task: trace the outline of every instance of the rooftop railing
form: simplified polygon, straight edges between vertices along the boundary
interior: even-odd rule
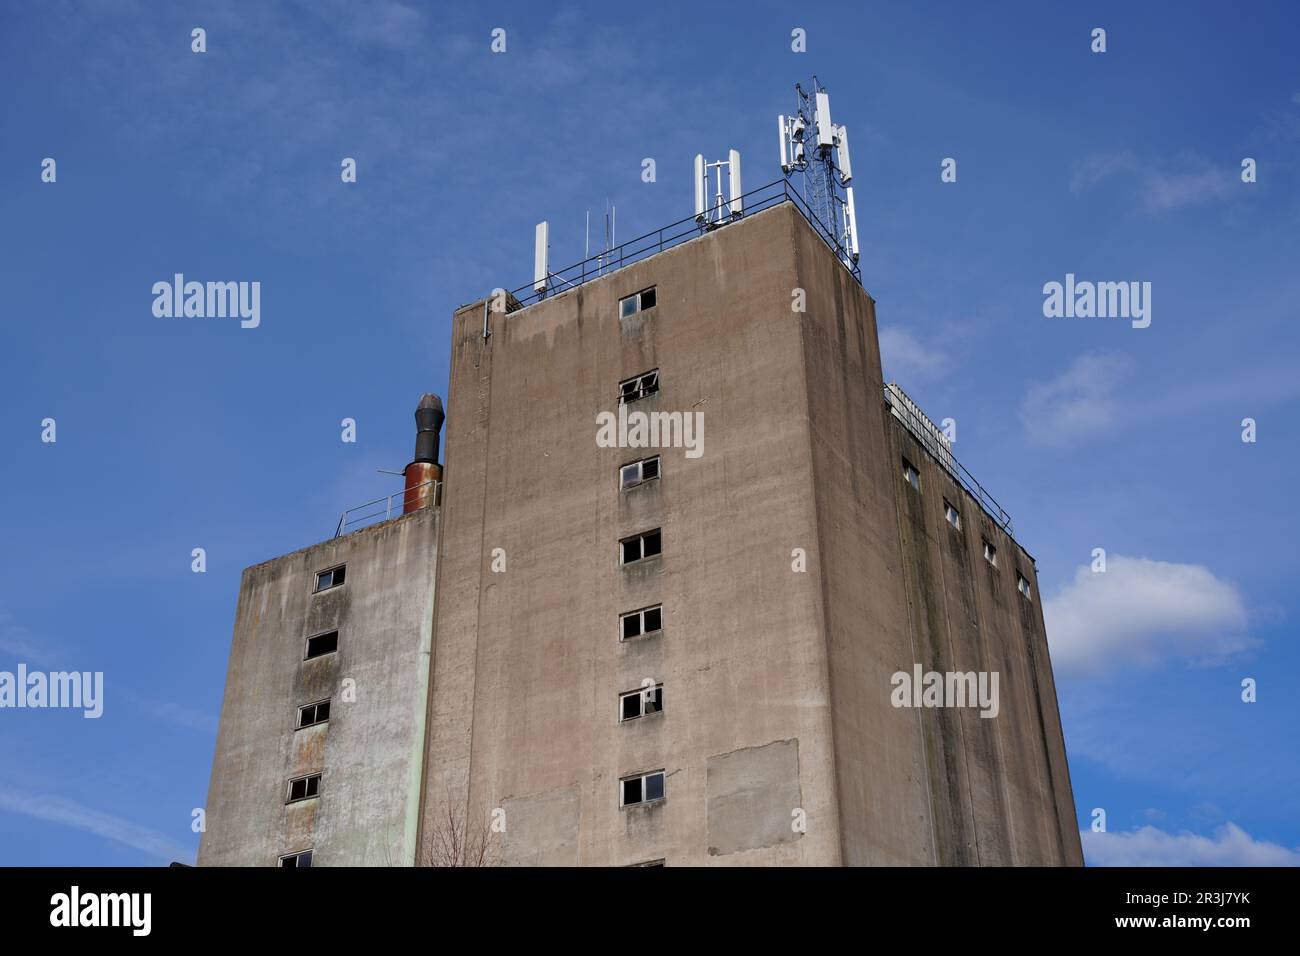
[[[723,228],[752,214],[785,202],[792,203],[860,283],[860,267],[851,258],[839,238],[816,214],[789,181],[783,178],[744,194],[740,198],[743,214],[717,223],[700,224],[695,217],[686,218],[626,242],[560,270],[549,274],[547,290],[539,293],[531,282],[509,292],[523,306],[531,305],[551,295],[559,294],[719,228]]]
[[[994,522],[1009,536],[1014,537],[1011,517],[952,454],[948,444],[937,427],[897,385],[887,384],[884,388],[885,403],[914,437],[935,459],[943,469],[976,500]]]
[[[434,479],[347,510],[341,513],[334,537],[340,537],[367,526],[401,516],[406,510],[406,503],[410,502],[413,507],[419,507],[431,499],[431,504],[438,504],[441,496],[441,481]]]

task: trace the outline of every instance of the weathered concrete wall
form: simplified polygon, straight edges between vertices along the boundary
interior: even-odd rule
[[[245,569],[242,580],[207,810],[207,829],[200,842],[199,865],[275,866],[281,854],[314,848],[314,865],[400,865],[414,861],[423,751],[439,514],[429,508]],[[286,806],[286,789],[289,778],[323,771],[321,796]],[[295,730],[298,706],[332,697],[329,723]],[[307,637],[338,628],[338,652],[308,661],[302,660]],[[346,563],[345,584],[313,595],[316,572]],[[355,702],[343,700],[343,680],[355,681]]]
[[[482,302],[455,314],[423,826],[444,827],[448,812],[475,825],[499,806],[505,811],[504,862],[621,865],[663,858],[671,865],[1060,863],[1081,859],[1040,610],[1016,594],[1012,555],[1036,589],[1031,561],[1004,536],[996,539],[1008,559],[995,579],[973,560],[970,541],[945,538],[940,494],[915,503],[900,485],[901,434],[884,418],[874,305],[793,207],[785,204],[520,311],[490,316],[492,336],[482,339]],[[597,413],[617,411],[617,383],[657,367],[661,392],[634,405],[636,410],[704,413],[704,455],[688,460],[680,449],[661,449],[662,479],[620,493],[617,467],[655,451],[597,447]],[[999,669],[1001,717],[892,707],[891,676],[920,662],[930,669]],[[619,777],[663,768],[668,798],[651,806],[619,809]],[[664,685],[664,712],[619,725],[616,699],[649,678]],[[620,644],[618,614],[662,601],[664,634]],[[663,555],[633,567],[619,567],[618,540],[655,527],[663,530]],[[656,308],[627,321],[617,318],[618,298],[654,285]],[[909,456],[937,491],[932,464],[917,448]],[[974,536],[981,511],[963,498],[962,511]],[[805,292],[806,312],[792,311],[796,288]],[[793,570],[798,552],[807,555],[807,572]],[[807,832],[789,827],[801,810]]]
[[[792,548],[816,546],[798,317],[791,310],[794,269],[790,209],[778,207],[518,312],[492,316],[492,337],[483,342],[481,303],[464,307],[454,319],[425,825],[438,826],[450,796],[476,821],[498,806],[506,810],[508,861],[552,860],[616,866],[665,857],[670,864],[831,864],[839,861],[821,595],[816,575],[791,572]],[[618,466],[654,452],[596,446],[597,412],[617,412],[618,382],[656,367],[661,370],[661,392],[635,408],[704,413],[704,454],[688,460],[681,449],[662,449],[662,479],[624,494],[618,488]],[[797,748],[798,779],[780,781],[775,799],[790,802],[797,793],[809,820],[806,835],[790,831],[791,805],[779,840],[767,820],[743,836],[745,801],[712,802],[707,780],[711,760],[781,741]],[[619,809],[619,777],[662,768],[667,771],[667,799],[653,806]],[[616,699],[648,677],[664,682],[664,712],[620,726]],[[620,644],[618,615],[659,601],[666,611],[663,635]],[[656,527],[663,529],[663,555],[637,567],[619,567],[619,538]],[[653,285],[658,289],[656,308],[636,319],[619,321],[618,298]],[[711,829],[723,833],[734,852],[709,854]],[[493,549],[501,549],[506,570],[493,573]],[[572,827],[572,794],[578,794],[579,827]]]
[[[916,713],[889,705],[890,674],[910,667],[914,656],[901,583],[901,559],[896,523],[892,457],[879,418],[881,372],[873,302],[800,216],[790,219],[798,265],[798,285],[808,292],[808,311],[801,319],[801,359],[809,441],[809,464],[795,471],[797,484],[816,501],[815,578],[819,581],[833,722],[832,727],[843,858],[847,865],[923,865],[937,862],[926,788],[926,767]]]
[[[919,662],[925,670],[999,673],[999,709],[996,717],[981,717],[977,708],[916,709],[923,729],[937,861],[945,865],[1082,865],[1083,861],[1033,560],[921,446],[881,401],[878,412],[889,437],[893,488],[898,501],[898,526],[911,628]],[[916,491],[902,476],[903,457],[919,469],[921,489]],[[962,529],[954,529],[945,517],[945,499],[960,512]],[[1016,588],[1017,571],[1029,581],[1032,597],[1027,600]],[[998,549],[996,566],[983,558],[984,539]]]

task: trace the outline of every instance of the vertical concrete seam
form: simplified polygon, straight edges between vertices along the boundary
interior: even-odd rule
[[[839,864],[843,867],[847,858],[846,836],[842,822],[843,816],[839,778],[839,763],[835,743],[834,712],[834,696],[831,678],[831,645],[833,637],[828,612],[829,604],[828,583],[824,565],[825,553],[821,529],[821,507],[817,493],[816,458],[813,449],[813,424],[811,419],[808,369],[807,312],[799,317],[800,371],[803,387],[803,410],[807,428],[803,431],[809,473],[813,478],[810,499],[810,514],[812,535],[816,545],[818,590],[819,594],[818,609],[822,633],[821,677],[826,696],[823,721],[829,765],[828,781]],[[795,212],[792,206],[786,215],[793,262],[793,279],[801,284],[804,265],[797,231],[798,227]]]
[[[494,364],[490,350],[491,338],[482,341],[480,354],[481,366],[486,368],[486,398],[487,412],[484,423],[482,496],[480,503],[480,538],[478,583],[474,635],[474,664],[468,710],[470,724],[469,743],[466,764],[464,825],[468,831],[473,777],[474,741],[477,720],[476,702],[482,640],[484,585],[485,568],[484,563],[486,540],[488,487],[489,477],[488,467],[492,459],[490,450],[492,397],[494,374]],[[481,395],[485,375],[480,371],[479,382]],[[505,313],[501,313],[503,317],[501,323],[504,327]]]
[[[977,865],[981,865],[981,859],[979,843],[979,829],[976,822],[966,729],[963,717],[960,713],[956,722],[960,743],[960,755],[966,778],[966,800],[970,813],[971,836],[974,842]],[[942,606],[943,621],[949,648],[949,659],[954,671],[959,670],[952,632],[952,622],[949,612],[948,592],[944,564],[944,543],[936,542],[939,553],[938,570],[940,581],[940,591],[945,597]],[[949,532],[941,526],[941,531],[945,534]],[[946,517],[940,520],[946,523]],[[956,500],[961,500],[959,495]]]
[[[1078,829],[1077,813],[1068,761],[1068,749],[1065,744],[1063,722],[1060,715],[1059,698],[1055,686],[1054,673],[1051,662],[1049,641],[1046,633],[1045,620],[1040,602],[1037,608],[1037,616],[1043,620],[1043,646],[1047,673],[1051,682],[1052,699],[1054,704],[1062,747],[1062,759],[1065,790],[1063,796],[1068,799],[1071,812],[1069,833],[1073,836],[1070,849],[1078,847],[1078,864],[1084,865],[1081,842]],[[1038,587],[1038,576],[1035,564],[1035,591],[1041,596],[1041,592]]]
[[[915,617],[911,586],[908,580],[909,569],[905,554],[903,510],[899,499],[898,468],[891,463],[892,476],[890,486],[894,501],[894,510],[901,571],[906,601],[908,625],[908,636],[914,662],[918,661],[916,642],[917,621]],[[915,707],[919,747],[924,763],[926,778],[922,789],[926,796],[927,812],[930,824],[931,865],[939,866],[938,853],[937,828],[932,792],[932,776],[922,708]],[[893,440],[894,431],[886,427],[886,436],[890,450],[897,462],[901,453],[901,440],[897,449]],[[890,414],[881,398],[882,428],[889,423],[882,417]]]

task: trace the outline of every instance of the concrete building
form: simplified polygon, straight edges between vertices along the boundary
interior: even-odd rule
[[[244,572],[200,864],[268,864],[310,847],[316,864],[438,862],[448,834],[486,832],[492,861],[516,865],[1081,865],[1082,857],[1033,561],[1009,534],[1009,519],[964,471],[918,409],[882,381],[873,302],[795,202],[781,202],[525,306],[509,295],[466,305],[454,314],[442,496],[406,514]],[[357,701],[333,707],[323,728],[294,729],[297,708],[340,693],[340,679],[357,673]],[[334,662],[303,660],[305,639],[338,628]],[[965,674],[994,693],[990,707],[952,698]],[[316,574],[347,565],[339,597],[312,593]],[[936,700],[900,690],[901,680],[935,673],[940,685]],[[661,448],[610,444],[615,437],[658,425]],[[316,796],[291,788],[306,773],[322,773]]]

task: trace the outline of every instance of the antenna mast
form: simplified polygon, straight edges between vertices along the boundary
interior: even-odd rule
[[[814,74],[811,81],[811,90],[805,90],[801,83],[796,83],[796,110],[791,116],[778,116],[781,167],[788,179],[795,173],[801,173],[803,199],[815,217],[834,240],[842,262],[856,275],[859,250],[852,182],[852,174],[846,127],[834,125],[831,118],[828,93]]]
[[[713,229],[743,215],[743,192],[741,182],[741,164],[739,151],[731,149],[727,160],[710,163],[699,153],[695,159],[695,218],[701,229]],[[728,172],[727,178],[729,199],[724,197],[722,171],[725,166]],[[716,187],[714,195],[710,198],[710,171],[714,172]]]

